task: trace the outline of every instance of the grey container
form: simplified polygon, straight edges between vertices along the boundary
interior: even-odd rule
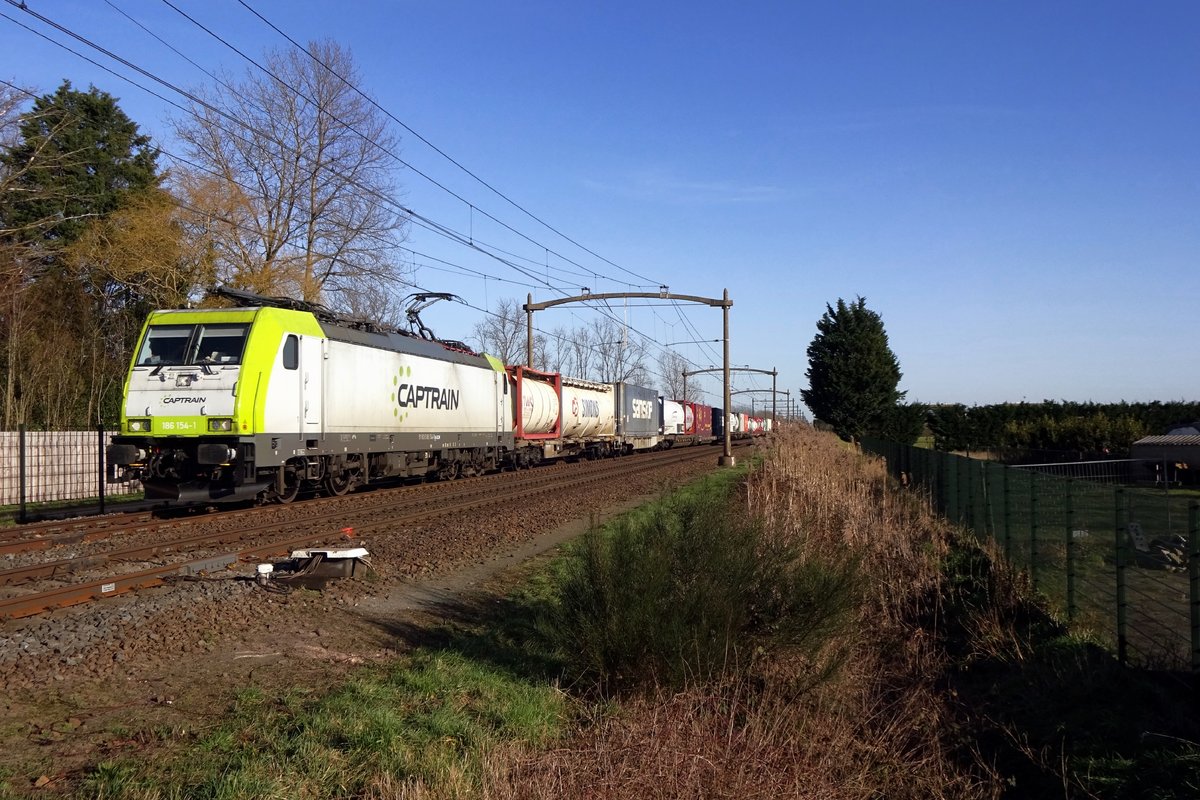
[[[658,390],[623,383],[616,383],[616,400],[617,432],[619,436],[634,437],[656,436],[659,431]]]

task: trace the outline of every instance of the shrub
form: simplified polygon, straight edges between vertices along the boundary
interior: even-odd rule
[[[849,616],[854,596],[854,570],[849,564],[833,565],[803,559],[795,548],[770,536],[759,523],[736,516],[727,487],[709,480],[696,491],[665,500],[640,515],[625,516],[605,529],[591,529],[559,572],[558,601],[546,631],[562,652],[572,678],[596,684],[604,692],[651,685],[678,687],[749,667],[757,655],[786,648],[811,653]]]

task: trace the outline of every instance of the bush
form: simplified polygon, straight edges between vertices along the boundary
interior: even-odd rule
[[[559,572],[558,601],[546,632],[561,650],[573,679],[594,683],[603,693],[650,685],[679,687],[750,667],[756,655],[789,647],[812,653],[848,616],[854,600],[854,570],[849,565],[835,566],[804,560],[793,547],[775,541],[755,522],[738,518],[730,506],[730,488],[710,479],[694,491],[658,503],[642,513],[622,518],[603,530],[591,529]]]

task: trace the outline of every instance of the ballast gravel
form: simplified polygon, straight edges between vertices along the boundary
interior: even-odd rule
[[[255,631],[271,631],[275,637],[294,628],[297,637],[314,635],[305,626],[305,615],[315,606],[353,605],[367,598],[382,597],[414,579],[447,573],[495,558],[564,523],[588,517],[631,497],[659,493],[713,469],[714,456],[565,491],[553,497],[543,496],[512,506],[500,505],[413,528],[377,531],[364,538],[328,546],[366,546],[373,574],[364,579],[332,581],[320,592],[271,590],[256,583],[254,565],[239,565],[238,570],[190,579],[175,579],[168,585],[23,620],[8,621],[0,629],[0,692],[9,697],[67,685],[80,685],[117,675],[132,676],[184,659],[203,657],[229,638],[253,636]],[[345,527],[354,528],[353,512],[348,512]]]

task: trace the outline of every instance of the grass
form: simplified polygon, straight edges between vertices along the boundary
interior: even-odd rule
[[[507,596],[448,608],[442,628],[397,627],[396,634],[416,648],[391,666],[363,668],[328,692],[300,686],[279,694],[243,688],[218,726],[177,740],[160,758],[108,762],[90,772],[78,796],[113,798],[506,798],[797,797],[857,800],[864,798],[1195,797],[1200,773],[1195,682],[1178,673],[1144,673],[1119,666],[1093,638],[1066,630],[1021,573],[1006,568],[997,554],[933,515],[918,495],[897,489],[881,463],[843,448],[832,435],[785,428],[775,438],[770,455],[749,472],[725,472],[588,536],[560,560],[535,570]]]
[[[322,695],[307,688],[276,696],[250,688],[239,692],[226,718],[214,729],[197,736],[171,758],[113,760],[98,765],[84,780],[79,796],[101,798],[207,798],[212,800],[252,797],[384,797],[404,786],[436,786],[447,796],[478,790],[490,752],[500,744],[538,747],[559,735],[568,716],[566,698],[550,684],[536,684],[509,671],[446,650],[419,650],[390,668],[363,669],[344,685]]]
[[[943,668],[933,639],[913,627],[930,596],[937,594],[946,531],[916,501],[891,489],[881,467],[842,447],[833,436],[796,429],[780,432],[769,458],[750,474],[730,504],[756,524],[759,538],[790,557],[783,564],[821,565],[834,575],[851,564],[855,575],[870,576],[852,592],[847,626],[834,625],[800,648],[785,636],[708,679],[646,686],[624,694],[616,710],[588,719],[570,739],[520,765],[491,797],[667,797],[958,798],[993,797],[997,782],[984,764],[959,762],[950,735],[955,726],[937,684]],[[809,607],[824,607],[823,600],[809,597]]]

